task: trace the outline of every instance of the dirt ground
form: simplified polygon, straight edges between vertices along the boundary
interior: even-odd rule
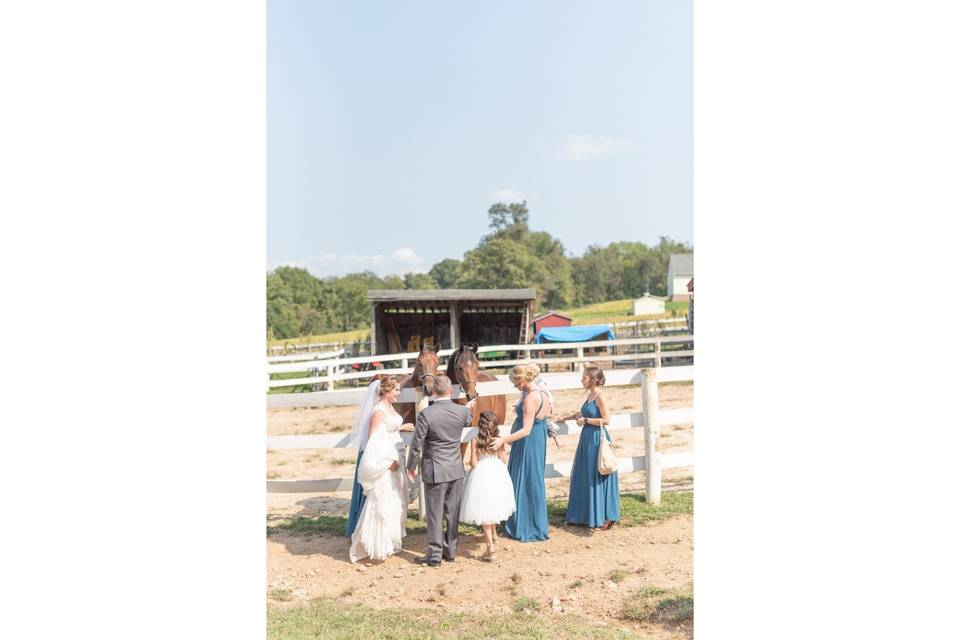
[[[308,537],[276,532],[267,538],[267,591],[286,589],[295,598],[282,606],[294,606],[315,597],[332,597],[380,608],[411,606],[477,613],[476,593],[503,593],[497,603],[480,605],[480,612],[507,613],[520,595],[536,598],[548,616],[569,612],[655,638],[692,638],[692,630],[631,623],[620,616],[627,593],[646,586],[692,591],[693,577],[692,515],[679,515],[664,521],[633,527],[615,527],[609,532],[594,532],[578,526],[550,527],[550,541],[525,544],[501,538],[497,562],[489,564],[476,559],[484,550],[480,538],[462,537],[456,563],[445,563],[439,568],[421,568],[412,561],[425,549],[424,533],[405,537],[403,551],[384,562],[349,563],[349,542],[346,537],[326,535]],[[356,453],[350,449],[268,451],[268,478],[303,479],[352,476]],[[348,431],[355,410],[354,406],[307,409],[268,409],[267,431],[270,436]],[[267,494],[267,521],[269,525],[296,516],[347,513],[350,495],[346,492],[323,494]],[[641,410],[640,387],[619,387],[604,390],[612,414]],[[661,384],[660,407],[677,408],[693,406],[692,384]],[[693,425],[663,427],[661,445],[664,451],[693,449]],[[642,428],[611,432],[620,456],[643,454]],[[692,468],[664,471],[664,490],[693,488]],[[560,436],[561,448],[549,442],[547,461],[571,460],[579,435]],[[583,393],[571,390],[557,392],[556,416],[571,412],[581,404]],[[644,491],[643,472],[620,474],[621,493]],[[569,479],[547,479],[548,499],[566,498]],[[618,584],[608,579],[611,571],[624,570],[627,576]]]

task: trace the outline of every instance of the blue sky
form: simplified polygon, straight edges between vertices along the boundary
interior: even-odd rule
[[[588,245],[628,240],[654,244],[661,235],[692,243],[692,3],[687,0],[578,2],[355,2],[269,0],[268,5],[267,269],[286,263],[305,267],[319,277],[369,269],[384,274],[426,270],[445,257],[461,258],[488,231],[487,208],[496,201],[528,200],[531,227],[561,239],[570,255],[580,255]]]

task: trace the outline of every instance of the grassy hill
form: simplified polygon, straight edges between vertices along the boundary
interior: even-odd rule
[[[627,322],[644,319],[653,319],[670,318],[674,316],[685,316],[687,312],[688,302],[666,302],[666,313],[659,314],[635,316],[631,314],[633,303],[633,298],[626,299],[603,302],[576,308],[560,310],[558,312],[573,318],[573,325],[600,324],[604,323]]]

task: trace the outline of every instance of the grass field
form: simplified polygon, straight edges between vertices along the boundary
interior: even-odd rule
[[[283,609],[273,606],[268,611],[267,637],[272,640],[303,640],[320,638],[342,640],[481,640],[491,638],[504,638],[538,640],[558,639],[575,640],[594,638],[601,640],[616,640],[639,639],[639,635],[627,631],[593,624],[575,615],[547,616],[533,611],[521,597],[515,604],[516,613],[504,615],[441,614],[427,609],[380,609],[328,599],[315,599],[309,606]],[[479,598],[489,597],[486,593]]]
[[[666,313],[659,314],[635,316],[631,314],[633,305],[633,298],[625,299],[598,303],[577,308],[560,310],[559,313],[573,318],[573,325],[579,325],[624,322],[647,319],[660,319],[673,317],[675,312],[677,316],[685,316],[689,305],[686,301],[680,302],[667,301],[665,305]]]

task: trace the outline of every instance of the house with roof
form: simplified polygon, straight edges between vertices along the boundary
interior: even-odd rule
[[[534,335],[538,334],[544,327],[554,327],[571,326],[572,322],[572,318],[552,310],[533,319],[534,329]]]
[[[666,298],[658,296],[652,296],[649,292],[645,292],[643,296],[633,301],[633,316],[661,314],[665,313],[665,306]]]
[[[671,254],[668,266],[667,281],[667,297],[672,301],[684,301],[689,300],[691,294],[687,290],[687,285],[693,277],[694,273],[694,260],[693,253],[686,253],[684,254]]]

